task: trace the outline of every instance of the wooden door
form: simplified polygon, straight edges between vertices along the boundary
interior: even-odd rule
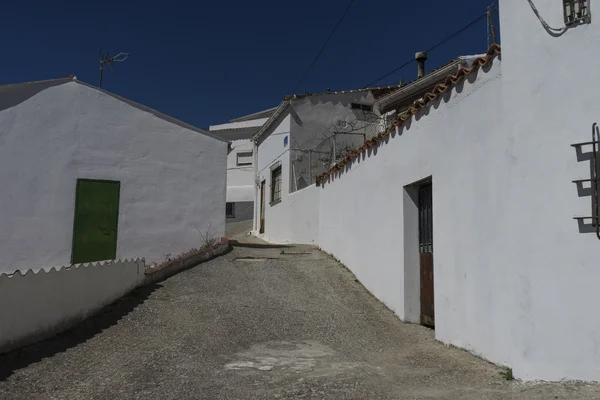
[[[434,310],[434,281],[433,258],[433,245],[432,200],[432,187],[431,183],[427,183],[419,188],[418,198],[419,214],[419,239],[420,261],[420,284],[421,324],[432,327],[435,325]]]
[[[265,229],[265,190],[266,182],[264,179],[261,183],[260,190],[260,226],[259,233],[264,233]]]
[[[115,181],[108,181],[80,179],[77,181],[75,209],[72,254],[71,263],[80,263],[116,259],[119,205],[120,183]]]

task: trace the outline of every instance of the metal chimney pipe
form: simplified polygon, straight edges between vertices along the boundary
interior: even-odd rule
[[[426,62],[428,56],[426,52],[418,52],[415,54],[415,58],[418,64],[418,78],[424,77],[425,73],[425,60]]]

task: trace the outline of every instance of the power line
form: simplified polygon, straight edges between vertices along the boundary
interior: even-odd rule
[[[475,19],[469,23],[453,33],[447,37],[441,40],[426,50],[424,52],[429,52],[435,49],[449,40],[453,38],[472,26],[487,16],[487,13],[483,13]],[[363,87],[369,87],[381,80],[389,76],[410,64],[416,60],[414,59],[410,59],[405,62],[398,67],[382,76],[373,81]]]
[[[355,0],[351,0],[345,10],[341,17],[336,24],[323,45],[317,55],[304,74],[301,79],[292,92],[295,93],[298,88],[303,82],[306,77],[318,60],[337,29],[346,16],[348,12]]]

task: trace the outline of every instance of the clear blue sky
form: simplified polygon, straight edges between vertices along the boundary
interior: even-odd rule
[[[278,105],[284,96],[291,93],[350,0],[256,1],[163,1],[159,2],[130,0],[70,1],[4,1],[0,14],[0,84],[40,80],[67,76],[72,73],[85,82],[98,85],[98,52],[102,49],[114,53],[122,51],[130,53],[130,58],[117,66],[116,72],[105,71],[103,88],[161,111],[202,128],[225,122],[231,118]],[[328,89],[341,90],[361,87],[413,57],[415,52],[426,49],[483,13],[493,0],[444,1],[356,0],[319,60],[298,91],[318,92]],[[459,55],[486,52],[486,21],[482,20],[462,34],[430,53],[427,68],[433,68]],[[415,76],[417,66],[413,63],[380,83],[412,80]]]

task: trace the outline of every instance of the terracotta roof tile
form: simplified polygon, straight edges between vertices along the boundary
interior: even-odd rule
[[[398,116],[392,127],[368,140],[362,146],[352,153],[336,164],[326,172],[317,176],[316,179],[317,186],[332,174],[340,170],[345,165],[357,157],[364,151],[372,147],[398,127],[402,126],[404,122],[410,119],[442,94],[450,90],[464,80],[465,77],[491,62],[495,57],[501,53],[501,49],[499,45],[493,43],[487,51],[485,56],[479,57],[474,60],[470,68],[460,67],[456,74],[447,76],[442,83],[435,85],[431,91],[423,95],[423,97],[415,101],[410,108]]]

